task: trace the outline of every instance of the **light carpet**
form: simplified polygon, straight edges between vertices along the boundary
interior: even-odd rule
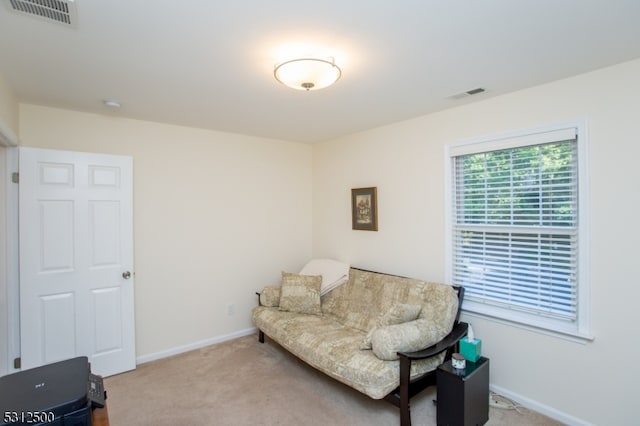
[[[399,409],[384,401],[372,399],[324,375],[297,359],[267,337],[264,344],[259,343],[255,334],[163,359],[143,364],[134,371],[106,378],[105,385],[108,395],[107,404],[111,426],[162,425],[263,425],[320,426],[337,425],[387,426],[399,424]],[[491,408],[488,425],[558,425],[562,424],[537,413],[521,408],[517,411]],[[436,397],[436,387],[431,387],[411,400],[412,425],[436,425],[436,408],[433,401]]]

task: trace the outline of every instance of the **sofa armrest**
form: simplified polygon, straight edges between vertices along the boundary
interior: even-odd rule
[[[459,322],[454,327],[452,331],[444,338],[435,344],[425,349],[413,352],[398,352],[398,356],[414,360],[419,360],[431,357],[439,354],[449,349],[453,349],[462,338],[467,335],[468,324],[464,322]]]
[[[268,286],[264,287],[262,291],[256,294],[259,296],[259,302],[260,306],[271,307],[278,307],[280,300],[280,286]]]

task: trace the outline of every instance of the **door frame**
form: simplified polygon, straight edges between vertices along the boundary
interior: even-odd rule
[[[8,279],[7,266],[9,242],[6,235],[8,230],[6,219],[6,210],[8,210],[9,202],[4,204],[4,208],[0,209],[0,376],[5,375],[8,371],[9,364],[8,335],[9,331],[8,320],[8,289],[7,285]],[[6,149],[5,145],[0,145],[0,176],[2,176],[0,187],[0,197],[3,201],[8,200],[6,193],[8,184],[6,177],[8,176],[7,172]]]
[[[13,132],[0,121],[0,163],[0,184],[2,188],[0,196],[4,198],[4,208],[0,208],[0,243],[2,247],[0,251],[0,265],[4,267],[0,271],[6,271],[0,274],[0,311],[5,313],[0,319],[0,337],[5,338],[6,345],[0,344],[0,376],[18,371],[14,366],[13,360],[20,356],[19,292],[18,192],[18,186],[12,182],[12,173],[18,171],[18,139]]]

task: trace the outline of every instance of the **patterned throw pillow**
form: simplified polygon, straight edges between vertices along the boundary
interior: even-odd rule
[[[322,281],[322,276],[301,275],[292,273],[282,272],[282,281],[280,293],[280,297],[279,310],[298,313],[322,315],[320,292]]]
[[[401,324],[407,322],[417,319],[422,308],[420,305],[397,304],[384,314],[381,314],[376,320],[376,326],[370,330],[363,340],[361,347],[364,350],[372,349],[372,336],[376,329],[384,326]]]

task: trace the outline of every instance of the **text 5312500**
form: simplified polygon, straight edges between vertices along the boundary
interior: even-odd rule
[[[41,423],[47,423],[52,422],[55,418],[55,414],[50,411],[5,411],[3,415],[3,422],[8,423],[36,424]]]

